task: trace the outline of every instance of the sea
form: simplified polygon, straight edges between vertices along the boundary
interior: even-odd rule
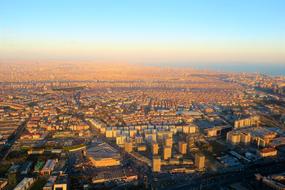
[[[172,67],[187,68],[187,67],[195,69],[199,69],[212,71],[229,72],[235,72],[239,73],[243,72],[248,73],[256,73],[269,75],[274,76],[285,76],[285,62],[283,63],[266,63],[268,64],[260,63],[221,63],[223,64],[215,63],[198,63],[200,64],[194,63],[163,63],[145,64],[151,66]]]

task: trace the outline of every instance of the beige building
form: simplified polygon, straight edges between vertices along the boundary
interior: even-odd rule
[[[195,154],[195,166],[196,166],[198,170],[203,170],[205,166],[205,156],[203,155],[204,154],[199,153]]]
[[[133,151],[133,143],[131,141],[127,141],[126,143],[125,141],[124,147],[125,151],[130,153],[131,152]]]
[[[183,141],[180,141],[178,144],[179,148],[178,146],[179,150],[179,153],[183,154],[183,155],[187,153],[187,143]]]
[[[126,136],[120,135],[116,137],[116,144],[119,146],[123,146],[125,142],[126,138]]]
[[[67,184],[54,184],[54,186],[53,190],[67,190],[68,188],[67,189]]]
[[[161,158],[158,156],[154,156],[153,158],[152,167],[152,171],[155,172],[160,172],[161,168]]]
[[[248,128],[244,128],[228,132],[227,135],[227,141],[235,145],[241,143],[246,144],[253,143],[260,147],[266,147],[277,135],[277,133],[270,130],[264,127],[250,127]]]
[[[260,120],[259,116],[253,116],[251,117],[250,117],[243,119],[236,120],[234,124],[234,128],[239,128],[252,126],[256,125],[256,126],[258,125]]]
[[[115,166],[120,165],[120,160],[111,158],[101,158],[103,159],[97,158],[93,158],[91,157],[89,158],[92,163],[95,167],[104,167]]]
[[[240,142],[244,144],[249,144],[251,141],[251,137],[250,133],[241,133]]]
[[[277,155],[277,150],[274,148],[264,148],[259,151],[259,155],[262,157],[272,157]]]
[[[159,147],[158,143],[153,143],[152,146],[152,153],[153,155],[157,155],[159,151]]]
[[[91,162],[95,167],[104,167],[115,166],[120,165],[120,155],[117,150],[110,146],[109,144],[105,143],[99,143],[87,149],[87,156]]]
[[[227,135],[227,141],[231,143],[232,144],[236,144],[240,143],[241,138],[241,134],[238,132],[228,132]]]
[[[173,143],[173,139],[171,138],[166,138],[165,141],[165,146],[169,146],[172,147]]]
[[[166,160],[170,158],[171,158],[172,150],[173,149],[169,146],[165,146],[163,150],[163,159]]]

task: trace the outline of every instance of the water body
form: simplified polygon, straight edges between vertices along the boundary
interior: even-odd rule
[[[241,64],[230,64],[226,65],[226,64],[221,65],[215,64],[209,64],[207,65],[201,65],[196,67],[196,68],[201,69],[206,69],[218,71],[237,72],[238,72],[259,73],[264,74],[275,76],[281,75],[285,76],[285,64]]]
[[[195,64],[193,63],[156,63],[152,64],[145,64],[151,66],[174,67],[179,67],[184,68],[191,67],[189,68],[208,70],[226,72],[240,72],[253,73],[257,73],[275,76],[285,76],[285,63],[281,64],[263,64],[253,63],[249,64],[245,63],[238,64],[236,63],[232,64],[232,63],[227,64],[223,63],[224,64],[212,63],[208,63],[210,64],[204,63]]]

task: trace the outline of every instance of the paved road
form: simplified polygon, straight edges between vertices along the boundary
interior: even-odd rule
[[[1,151],[0,153],[1,157],[0,163],[3,160],[5,160],[7,156],[8,156],[11,151],[11,149],[13,145],[17,140],[18,139],[19,139],[24,130],[26,126],[27,120],[25,121],[19,126],[14,134],[8,139],[7,144]]]

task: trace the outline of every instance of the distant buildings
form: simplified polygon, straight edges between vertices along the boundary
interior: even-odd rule
[[[3,118],[1,121],[1,114],[0,116],[0,148],[7,143],[9,138],[14,134],[15,134],[19,127],[22,123],[17,117],[9,117],[9,120],[4,120],[3,122]]]

